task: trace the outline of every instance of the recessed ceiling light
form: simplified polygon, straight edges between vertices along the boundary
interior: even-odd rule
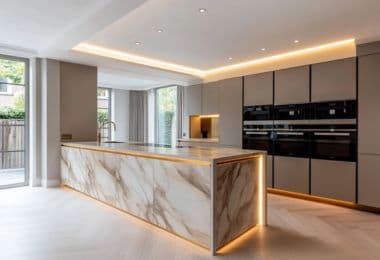
[[[299,43],[299,40],[294,40],[294,43]]]
[[[228,60],[232,60],[233,58],[232,57],[228,57]]]
[[[206,9],[204,8],[200,8],[199,11],[201,13],[205,13],[206,11]]]
[[[136,45],[141,45],[141,42],[136,41],[135,44]]]
[[[266,48],[261,48],[261,51],[266,51]]]
[[[158,29],[157,31],[158,33],[162,33],[163,31],[163,29]]]

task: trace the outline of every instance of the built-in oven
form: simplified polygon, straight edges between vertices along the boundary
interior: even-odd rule
[[[266,150],[269,156],[273,154],[273,143],[272,139],[273,129],[273,121],[263,122],[264,121],[259,122],[245,121],[243,127],[243,149]]]
[[[300,124],[280,124],[276,123],[274,127],[273,138],[273,154],[280,156],[289,156],[307,158],[310,156],[310,132],[308,129],[308,125]]]
[[[312,103],[311,106],[312,116],[310,121],[311,141],[311,158],[319,159],[354,162],[357,162],[357,124],[356,120],[357,116],[357,100],[348,100],[346,101],[338,101],[328,102]]]
[[[341,124],[335,125],[330,122],[328,124],[316,125],[312,125],[311,140],[311,158],[316,159],[320,159],[342,161],[357,162],[357,133],[356,124]]]
[[[262,121],[273,120],[273,105],[260,105],[256,106],[244,106],[243,111],[243,120],[246,121]]]
[[[243,149],[266,150],[269,156],[273,151],[273,143],[272,139],[273,127],[273,105],[269,104],[270,105],[245,106],[243,110]]]

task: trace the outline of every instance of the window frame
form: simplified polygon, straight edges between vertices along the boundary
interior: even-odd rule
[[[104,97],[99,97],[97,94],[97,114],[99,110],[107,110],[107,117],[109,122],[111,120],[112,112],[112,89],[110,88],[99,86],[98,85],[97,90],[100,89],[106,90],[108,93],[108,98]],[[98,130],[100,130],[102,134],[103,132],[103,130],[107,129],[107,136],[105,137],[102,135],[101,139],[104,140],[108,141],[111,140],[112,134],[112,128],[109,124],[105,127],[100,128],[99,121],[98,123]],[[107,108],[99,108],[98,104],[99,100],[107,100]]]

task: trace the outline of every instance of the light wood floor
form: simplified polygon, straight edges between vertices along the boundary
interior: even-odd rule
[[[126,214],[76,192],[66,189],[20,188],[0,190],[0,260],[25,260],[48,260],[104,259],[108,260],[163,259],[167,260],[184,259],[316,259],[380,259],[380,216],[364,212],[274,195],[269,195],[269,226],[265,228],[255,229],[236,243],[222,251],[223,255],[212,257],[207,250],[200,248]]]

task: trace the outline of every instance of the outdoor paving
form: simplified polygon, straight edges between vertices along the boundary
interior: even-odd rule
[[[15,169],[10,170],[4,169],[0,169],[0,186],[13,184],[22,183],[24,182],[25,175],[24,173],[24,169],[20,169],[14,170]]]

